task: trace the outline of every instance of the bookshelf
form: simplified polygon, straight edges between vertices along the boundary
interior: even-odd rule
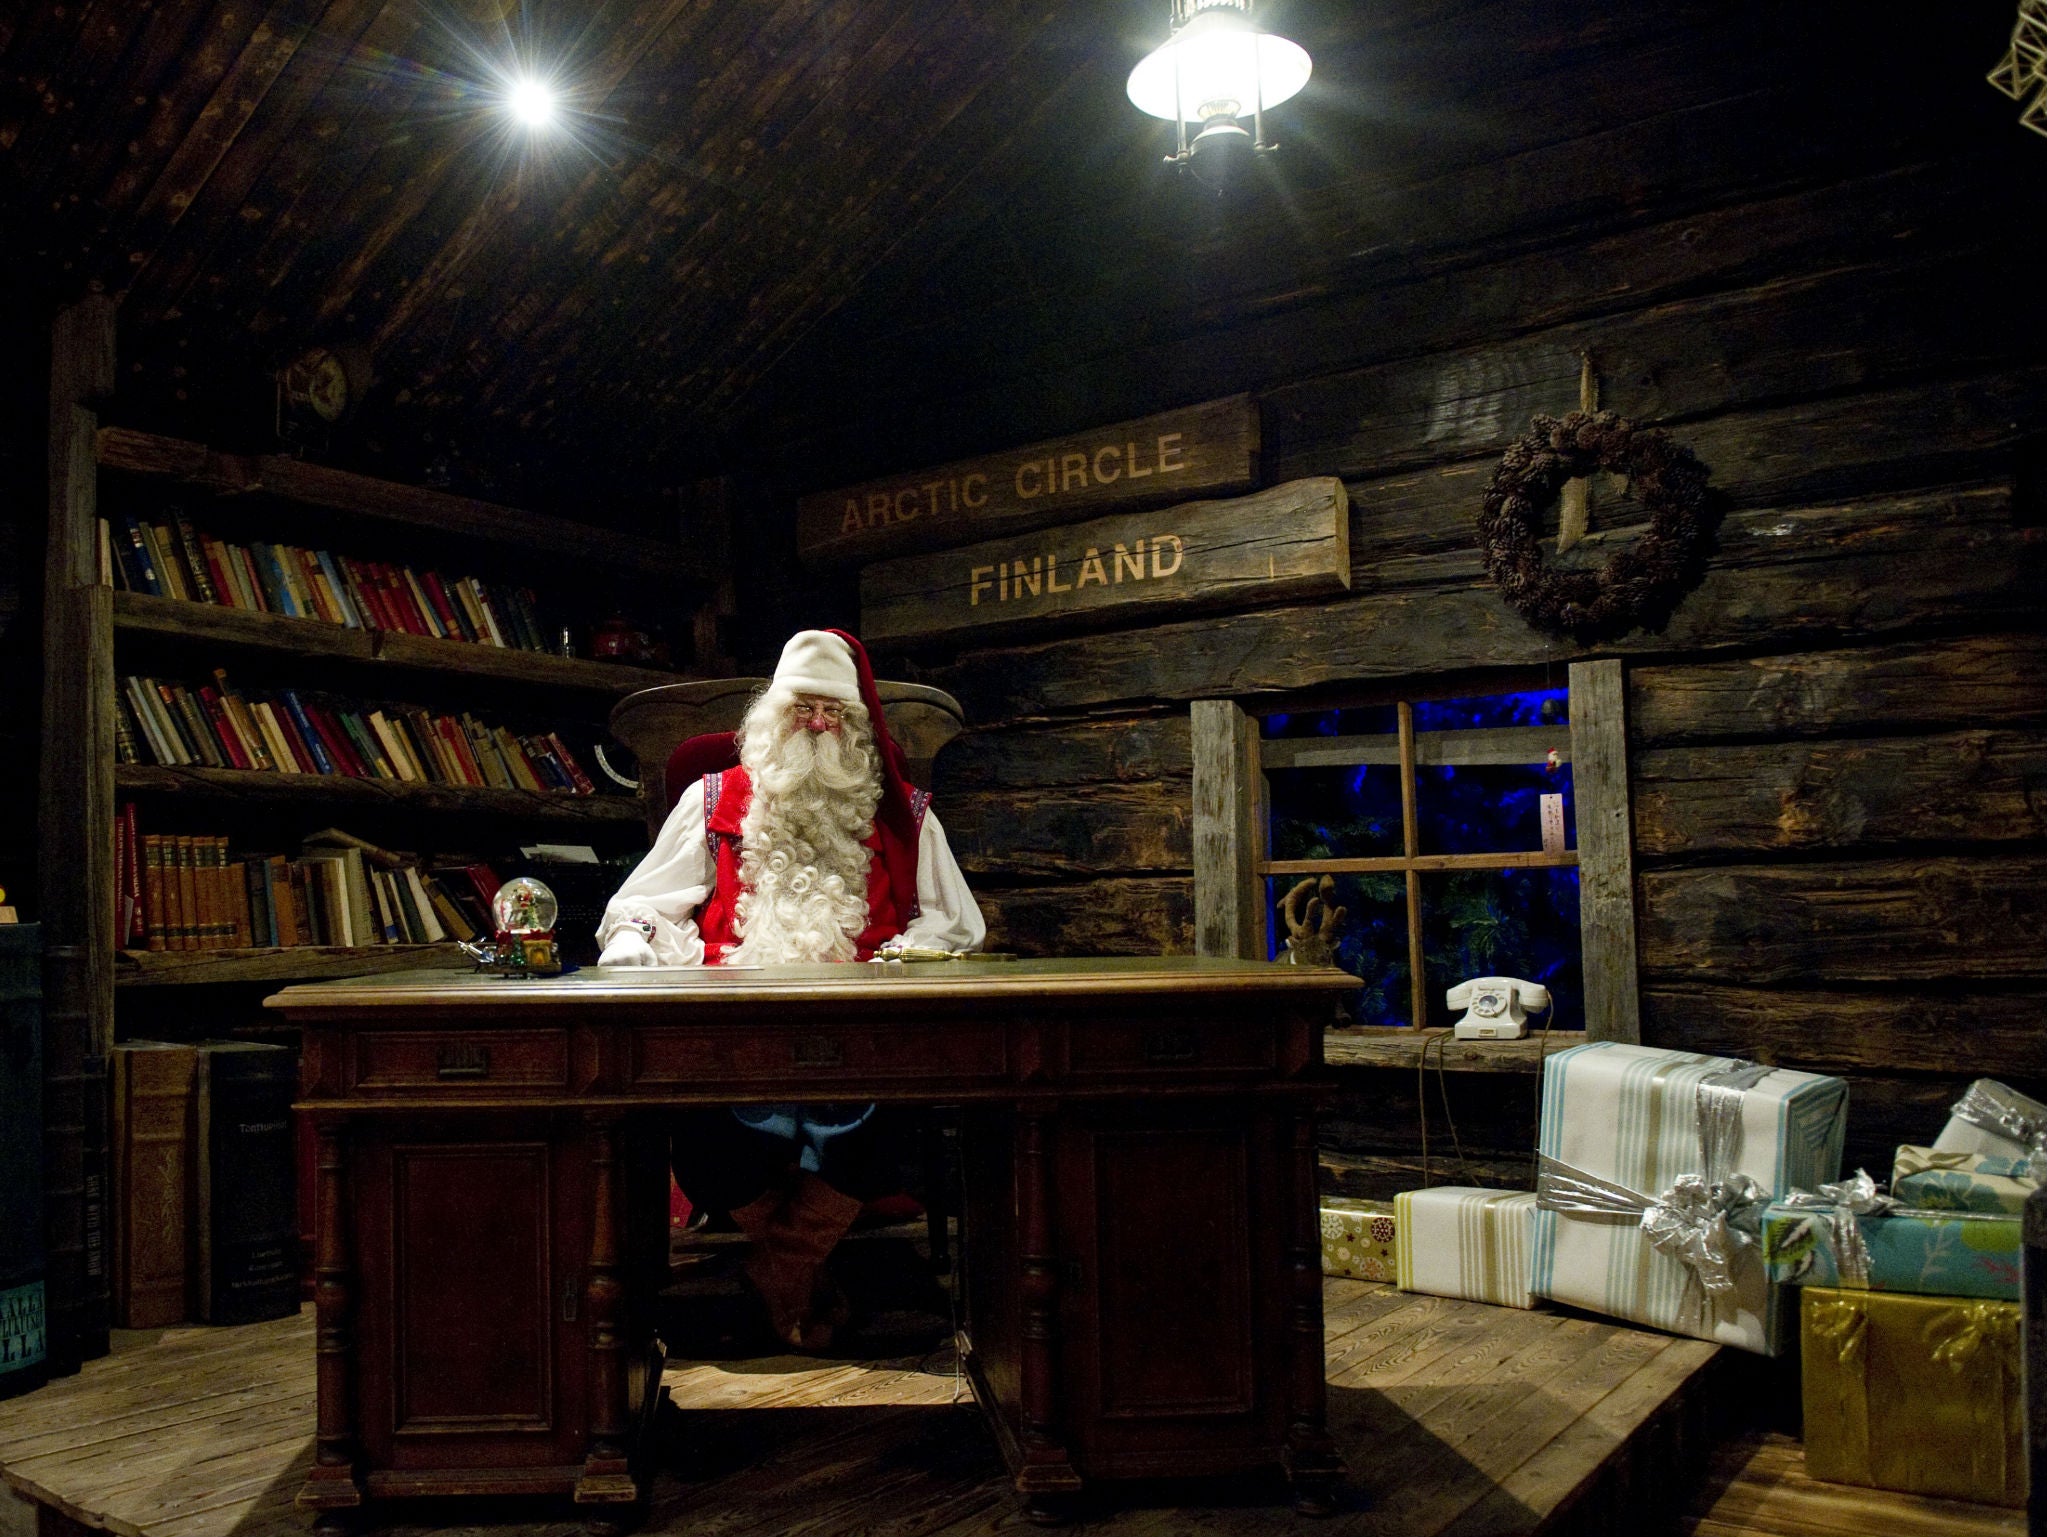
[[[432,634],[118,589],[107,580],[99,528],[119,529],[124,513],[174,503],[219,538],[252,537],[383,562],[424,581],[436,563],[556,595],[578,594],[583,617],[600,618],[598,592],[637,591],[669,609],[699,639],[714,634],[721,574],[696,550],[429,488],[399,485],[274,454],[245,454],[99,421],[98,408],[115,394],[114,305],[94,296],[60,315],[53,332],[50,410],[50,535],[46,562],[40,904],[49,946],[46,1165],[59,1173],[48,1190],[52,1333],[57,1357],[78,1359],[104,1350],[107,1321],[104,1269],[89,1251],[104,1223],[106,1062],[130,1002],[153,1025],[186,989],[258,985],[461,964],[453,943],[117,950],[116,836],[122,802],[136,802],[146,832],[201,822],[245,852],[286,848],[317,827],[361,825],[372,842],[429,854],[541,841],[583,843],[616,854],[644,847],[645,808],[639,795],[449,782],[240,768],[116,761],[117,702],[125,675],[202,681],[217,667],[273,688],[540,723],[517,731],[577,730],[585,778],[600,775],[587,752],[619,697],[689,675],[457,638],[454,627],[428,620]],[[232,995],[194,993],[193,1018],[217,1013],[197,999]]]

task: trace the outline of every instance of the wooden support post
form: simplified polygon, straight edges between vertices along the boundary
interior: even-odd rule
[[[1571,740],[1580,876],[1580,922],[1585,994],[1585,1026],[1590,1040],[1640,1041],[1640,1022],[1623,668],[1616,659],[1572,664],[1569,670]]]
[[[113,301],[97,295],[59,314],[53,330],[49,425],[39,866],[40,910],[46,937],[45,1142],[48,1255],[48,1350],[52,1371],[61,1373],[107,1351],[110,1319],[106,1255],[106,1059],[113,1037],[113,687],[110,595],[98,586],[95,415],[86,405],[111,393],[115,379]]]
[[[1059,1525],[1070,1517],[1068,1502],[1081,1484],[1061,1435],[1059,1356],[1059,1280],[1055,1247],[1055,1193],[1052,1116],[1045,1106],[1023,1106],[1016,1121],[1015,1157],[1022,1343],[1019,1384],[1022,1463],[1015,1473],[1014,1486],[1024,1498],[1024,1515],[1035,1525]]]
[[[615,1507],[632,1505],[639,1493],[629,1465],[627,1439],[629,1426],[625,1372],[625,1300],[621,1272],[621,1238],[623,1202],[619,1120],[612,1113],[593,1116],[589,1122],[594,1202],[583,1310],[589,1350],[588,1403],[590,1442],[573,1498],[579,1503]],[[624,1529],[609,1513],[594,1515],[587,1527],[592,1534]]]
[[[315,1123],[315,1187],[316,1435],[314,1463],[295,1500],[299,1507],[317,1512],[317,1531],[346,1530],[347,1513],[361,1506],[364,1496],[356,1455],[358,1434],[353,1319],[357,1282],[354,1270],[351,1197],[348,1178],[348,1144],[340,1120],[322,1116]]]
[[[1336,1509],[1336,1487],[1345,1468],[1325,1425],[1327,1399],[1322,1259],[1318,1194],[1318,1153],[1314,1113],[1304,1104],[1285,1123],[1290,1144],[1286,1154],[1290,1190],[1288,1233],[1289,1314],[1293,1334],[1285,1464],[1294,1489],[1296,1510],[1303,1515],[1327,1516]]]
[[[1193,833],[1196,949],[1197,955],[1262,960],[1267,955],[1265,890],[1255,868],[1263,847],[1261,780],[1257,762],[1258,724],[1232,700],[1196,700],[1191,705]]]

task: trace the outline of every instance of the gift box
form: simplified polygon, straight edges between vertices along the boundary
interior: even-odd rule
[[[2031,1173],[2035,1163],[2028,1158],[1903,1145],[1898,1148],[1893,1170],[1891,1194],[1900,1204],[1918,1209],[2021,1214],[2027,1198],[2038,1186]]]
[[[1323,1274],[1392,1283],[1397,1278],[1395,1244],[1396,1222],[1393,1207],[1387,1203],[1328,1196],[1320,1202]]]
[[[1803,1292],[1802,1325],[1804,1437],[1807,1472],[1817,1479],[2010,1506],[2025,1504],[2027,1482],[2020,1367],[2021,1308],[2009,1303],[1809,1287]]]
[[[1895,1208],[1861,1215],[1842,1206],[1778,1203],[1764,1210],[1761,1228],[1764,1263],[1772,1280],[1784,1285],[1834,1287],[1935,1296],[1970,1297],[2018,1301],[2020,1294],[2022,1219],[2014,1215]]]
[[[1952,1107],[1950,1119],[1932,1146],[1938,1152],[1974,1152],[2016,1158],[2031,1156],[2036,1143],[2047,1135],[2047,1106],[1993,1079],[1978,1079]]]
[[[1540,1296],[1636,1322],[1770,1355],[1788,1346],[1793,1332],[1782,1290],[1770,1284],[1753,1235],[1770,1194],[1830,1181],[1838,1172],[1846,1121],[1847,1086],[1838,1079],[1722,1058],[1598,1041],[1554,1053],[1544,1066],[1532,1288]]]
[[[1523,1308],[1536,1305],[1530,1282],[1535,1194],[1468,1187],[1441,1187],[1398,1194],[1395,1199],[1398,1285],[1403,1290]]]

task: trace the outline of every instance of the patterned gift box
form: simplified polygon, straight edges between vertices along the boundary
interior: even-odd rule
[[[1771,1279],[1787,1286],[1819,1286],[1936,1296],[1988,1298],[2015,1301],[2020,1297],[2021,1217],[2008,1215],[1898,1208],[1860,1215],[1842,1206],[1778,1204],[1766,1208],[1762,1218],[1762,1253]]]
[[[1770,1284],[1752,1233],[1769,1194],[1830,1181],[1839,1170],[1848,1091],[1842,1080],[1721,1058],[1597,1041],[1552,1054],[1544,1069],[1533,1279],[1536,1295],[1647,1325],[1772,1355],[1787,1345],[1793,1330],[1783,1312],[1788,1294]]]
[[[2031,1175],[2033,1164],[2030,1159],[1901,1144],[1897,1150],[1892,1179],[1892,1195],[1900,1204],[1918,1209],[2021,1214],[2027,1197],[2038,1187]]]
[[[1531,1288],[1532,1235],[1536,1196],[1532,1193],[1464,1187],[1441,1187],[1396,1195],[1398,1285],[1404,1290],[1526,1309],[1536,1305]]]
[[[2027,1482],[2020,1367],[2021,1310],[2016,1304],[1809,1287],[1803,1293],[1802,1322],[1804,1436],[1807,1473],[1817,1479],[2011,1506],[2025,1504]]]
[[[1396,1216],[1387,1203],[1328,1196],[1320,1202],[1323,1274],[1386,1282],[1396,1281]]]
[[[1950,1119],[1932,1146],[1938,1152],[1976,1152],[2001,1157],[2022,1158],[2032,1155],[2036,1144],[2047,1137],[2047,1106],[1995,1080],[1977,1079],[1952,1108]]]

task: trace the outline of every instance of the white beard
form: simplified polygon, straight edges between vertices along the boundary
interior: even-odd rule
[[[771,689],[749,712],[742,733],[741,761],[752,782],[752,799],[741,824],[740,894],[735,905],[734,928],[741,940],[723,958],[731,965],[853,961],[857,938],[868,922],[868,874],[872,853],[861,841],[870,835],[882,788],[865,709],[849,704],[840,733],[815,733],[789,725],[789,694]]]

